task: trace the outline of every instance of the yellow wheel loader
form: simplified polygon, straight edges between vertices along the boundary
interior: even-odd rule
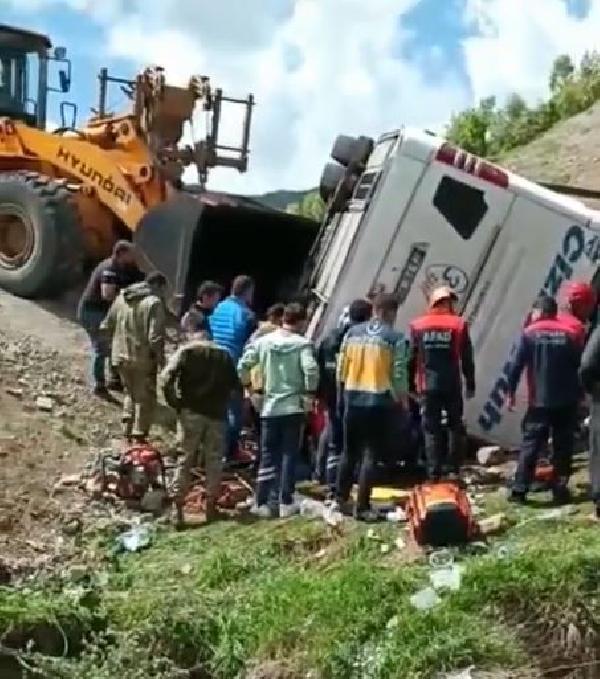
[[[60,293],[81,275],[82,268],[107,256],[117,238],[130,237],[137,243],[144,268],[162,270],[170,281],[173,310],[178,311],[192,299],[196,285],[206,277],[226,284],[239,272],[256,276],[260,308],[292,293],[318,226],[311,221],[276,211],[244,198],[206,191],[208,169],[218,166],[247,171],[252,95],[243,100],[226,97],[204,76],[193,76],[186,88],[167,85],[161,67],[147,68],[132,81],[113,77],[103,68],[99,76],[99,105],[88,122],[80,128],[75,127],[76,107],[68,102],[61,103],[61,128],[47,131],[47,93],[70,91],[71,67],[64,48],[53,48],[47,36],[0,24],[0,287],[19,296],[36,297]],[[219,121],[223,104],[241,104],[245,109],[241,146],[219,145]],[[180,148],[184,126],[200,110],[207,116],[207,133],[202,140]],[[107,110],[108,88],[117,84],[132,102],[130,112],[118,116]],[[197,167],[200,185],[183,187],[182,173],[187,166]],[[52,87],[50,71],[58,68],[58,87]]]

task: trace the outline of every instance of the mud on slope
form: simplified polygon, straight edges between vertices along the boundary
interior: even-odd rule
[[[0,293],[0,563],[4,562],[13,572],[45,564],[67,550],[83,508],[83,498],[75,489],[53,495],[53,487],[63,475],[79,472],[93,448],[105,447],[118,431],[119,404],[108,404],[91,397],[86,384],[86,335],[68,318],[73,308],[71,299],[49,311],[33,303]],[[36,401],[41,395],[51,400],[51,412],[42,411]]]

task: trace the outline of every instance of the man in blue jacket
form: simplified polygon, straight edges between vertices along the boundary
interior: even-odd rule
[[[219,303],[209,318],[210,329],[215,344],[228,351],[235,365],[237,365],[242,355],[245,344],[257,326],[256,317],[250,307],[253,301],[255,284],[251,277],[244,275],[239,275],[234,279],[229,297]],[[241,428],[242,412],[242,396],[235,396],[229,404],[227,417],[228,427],[225,457],[227,461],[233,460],[238,450],[238,441]]]
[[[538,456],[547,440],[548,430],[552,431],[553,451],[553,461],[555,472],[552,489],[554,500],[558,503],[569,502],[570,496],[568,488],[574,445],[574,436],[577,424],[577,409],[582,396],[578,372],[585,339],[584,325],[574,318],[566,319],[559,315],[556,301],[550,297],[544,296],[538,301],[539,317],[524,328],[508,377],[509,391],[509,410],[514,409],[516,391],[522,372],[527,369],[529,406],[523,421],[523,436],[518,465],[510,499],[515,502],[525,502],[530,485],[533,480]]]

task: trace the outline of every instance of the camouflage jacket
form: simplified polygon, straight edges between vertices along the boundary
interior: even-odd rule
[[[100,328],[111,336],[111,357],[113,365],[130,364],[162,367],[164,363],[164,347],[166,331],[166,315],[163,301],[150,290],[146,283],[139,283],[130,286],[122,291],[114,302]]]

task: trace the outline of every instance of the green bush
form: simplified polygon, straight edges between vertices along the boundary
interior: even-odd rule
[[[556,58],[549,79],[549,98],[532,107],[528,106],[521,96],[515,93],[509,96],[504,106],[499,107],[494,97],[485,98],[476,106],[453,116],[447,128],[447,138],[466,150],[479,156],[496,157],[512,149],[526,144],[541,135],[556,123],[573,116],[587,109],[600,99],[600,54],[594,51],[585,53],[577,69],[568,55],[562,55]]]

